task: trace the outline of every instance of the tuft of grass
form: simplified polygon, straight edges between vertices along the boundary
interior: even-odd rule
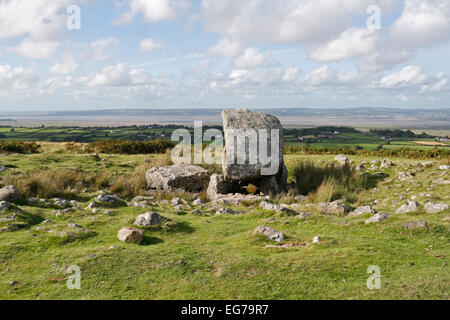
[[[326,202],[344,198],[349,202],[353,202],[357,201],[357,193],[368,187],[370,180],[368,175],[360,174],[356,171],[354,167],[349,164],[342,166],[338,166],[334,164],[316,165],[314,162],[306,160],[307,161],[300,161],[294,170],[294,176],[299,193],[305,195],[310,195],[312,199],[318,202]]]

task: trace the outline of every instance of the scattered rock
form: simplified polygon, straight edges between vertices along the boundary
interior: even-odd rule
[[[439,168],[441,170],[450,170],[450,165],[440,165]]]
[[[384,221],[385,220],[389,217],[389,215],[385,213],[380,213],[376,214],[370,218],[366,220],[365,219],[365,224],[375,223]]]
[[[218,210],[217,210],[215,214],[216,215],[235,215],[236,213],[236,212],[229,208],[222,208]]]
[[[403,205],[396,210],[397,215],[398,214],[401,213],[410,213],[417,212],[419,208],[417,202],[408,200],[408,203]]]
[[[65,199],[59,198],[56,198],[52,199],[54,206],[61,208],[64,208],[68,206],[69,205],[69,201]]]
[[[72,228],[81,229],[83,228],[79,225],[71,223],[69,223],[68,226],[68,227]]]
[[[246,203],[250,203],[254,202],[256,203],[264,200],[265,198],[261,196],[254,195],[234,194],[228,194],[226,195],[219,195],[212,203],[213,205],[217,204],[238,205],[239,205],[245,202]]]
[[[397,179],[401,181],[403,181],[407,179],[411,179],[414,177],[410,174],[412,173],[406,172],[399,172]]]
[[[122,242],[133,242],[138,244],[142,242],[144,236],[144,232],[141,230],[133,228],[125,227],[118,232],[118,239]]]
[[[334,158],[334,161],[338,162],[339,165],[343,166],[349,163],[349,158],[344,155],[339,155]]]
[[[417,221],[413,222],[408,222],[403,224],[402,227],[404,230],[419,229],[428,228],[428,226],[426,222],[424,221]]]
[[[146,172],[146,180],[150,188],[166,191],[175,191],[180,189],[189,192],[195,192],[203,189],[208,183],[210,176],[209,172],[202,167],[191,165],[172,165],[174,166],[162,167],[156,167],[152,168]]]
[[[429,168],[433,167],[434,163],[433,161],[426,161],[428,162],[423,162],[422,165],[424,168]]]
[[[380,168],[386,169],[390,168],[393,164],[393,162],[392,161],[388,159],[384,159],[381,164]]]
[[[298,195],[294,197],[295,201],[300,202],[307,201],[308,199],[308,197],[304,195]]]
[[[446,204],[442,203],[436,204],[432,202],[429,202],[425,204],[424,208],[426,213],[439,213],[449,209],[449,206]]]
[[[450,222],[450,216],[445,216],[447,217],[442,218],[442,221],[446,222]]]
[[[253,234],[260,234],[264,235],[269,239],[274,241],[280,243],[284,240],[284,234],[270,227],[262,226],[258,226],[253,232]]]
[[[351,208],[343,204],[344,200],[337,200],[333,202],[321,202],[319,205],[319,211],[321,214],[330,215],[344,215],[348,213],[351,209]]]
[[[301,212],[296,216],[295,216],[296,218],[305,220],[306,219],[311,216],[313,215],[310,213],[305,212]]]
[[[364,214],[375,214],[376,212],[377,211],[370,206],[362,206],[355,209],[351,214],[350,212],[350,216],[356,216]]]
[[[433,183],[437,185],[446,185],[450,184],[450,180],[446,180],[442,178],[438,178],[440,179],[433,180]]]
[[[136,219],[134,223],[135,225],[143,227],[147,227],[153,225],[157,225],[163,223],[167,221],[167,218],[164,217],[155,212],[147,212],[147,213],[139,215]]]
[[[313,239],[313,243],[316,243],[317,244],[321,242],[321,237],[319,236],[315,236]]]
[[[200,206],[203,205],[203,201],[201,199],[197,199],[193,201],[192,204],[192,205],[196,206]]]
[[[365,168],[364,164],[360,164],[356,166],[355,167],[356,172],[357,171],[361,171],[365,169]]]
[[[99,205],[95,200],[91,202],[91,204],[90,202],[86,208],[87,209],[91,209],[99,207]]]
[[[123,200],[118,197],[113,195],[102,194],[104,195],[100,195],[95,198],[95,201],[98,202],[111,204],[115,202],[121,201]]]
[[[0,204],[0,210],[3,210],[8,209],[12,206],[11,205],[9,202],[5,201],[1,201]]]
[[[20,192],[18,190],[15,186],[11,185],[10,185],[0,189],[0,201],[8,201],[13,202],[19,200],[20,200],[21,196]]]
[[[183,203],[181,199],[176,197],[177,198],[173,198],[171,201],[171,205],[174,206],[178,206],[183,205]]]
[[[298,212],[295,211],[284,205],[277,205],[266,201],[262,201],[260,204],[260,208],[261,208],[264,210],[270,211],[274,211],[278,213],[279,214],[284,214],[292,216],[298,215]]]
[[[8,171],[8,168],[2,165],[0,165],[0,172],[4,172]]]

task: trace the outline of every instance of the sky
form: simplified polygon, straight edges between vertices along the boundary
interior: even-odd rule
[[[371,107],[414,108],[449,108],[450,42],[450,0],[146,0],[0,0],[0,112],[49,110],[62,111],[127,108],[287,108],[292,107],[315,108]]]

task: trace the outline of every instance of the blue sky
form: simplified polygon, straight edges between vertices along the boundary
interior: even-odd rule
[[[226,0],[33,0],[2,0],[0,4],[0,111],[75,110],[111,108],[144,108],[303,107],[315,108],[344,107],[449,108],[450,4],[445,0],[250,0],[246,1]],[[80,7],[81,29],[67,29],[67,20],[74,21],[66,11],[71,4]],[[367,25],[374,11],[366,12],[371,5],[380,11],[381,25]]]

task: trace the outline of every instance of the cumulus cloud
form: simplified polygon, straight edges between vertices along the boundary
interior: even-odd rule
[[[59,42],[51,41],[34,41],[29,39],[25,39],[17,46],[8,48],[8,52],[14,52],[28,58],[33,59],[46,59],[50,58],[54,56],[59,46]]]
[[[27,0],[4,0],[0,2],[0,39],[28,36],[37,41],[53,40],[65,30],[65,26],[67,19],[66,10],[68,6],[85,2],[82,0],[35,0],[31,1]]]
[[[117,24],[122,25],[131,23],[137,14],[141,13],[145,21],[149,23],[157,23],[163,21],[174,20],[177,16],[180,11],[183,11],[190,7],[190,1],[184,0],[150,0],[152,1],[144,0],[128,0],[127,3],[129,10],[121,15],[117,21],[115,21]]]
[[[267,53],[260,53],[257,48],[249,48],[245,50],[243,54],[235,59],[233,63],[236,68],[245,69],[253,69],[258,67],[262,65],[266,59],[271,55]]]
[[[246,1],[224,0],[202,0],[203,15],[206,29],[226,36],[232,39],[240,39],[244,41],[255,40],[281,43],[292,42],[314,43],[328,41],[336,37],[346,29],[354,16],[365,12],[368,6],[373,4],[373,0],[342,0],[338,1],[316,0],[291,1],[287,0],[252,0]],[[389,6],[393,1],[384,0],[379,3],[383,8]]]
[[[142,69],[135,69],[129,70],[128,64],[124,63],[118,63],[118,64],[106,67],[101,70],[97,72],[91,73],[90,75],[79,78],[78,82],[86,85],[89,87],[121,87],[135,85],[141,85],[149,82],[150,76]]]
[[[284,72],[283,81],[293,81],[297,79],[300,73],[300,70],[296,67],[292,67],[288,69]]]
[[[231,40],[227,38],[222,38],[224,39],[220,39],[218,43],[212,47],[210,47],[207,51],[207,55],[218,56],[224,58],[230,58],[234,57],[239,53],[241,49],[241,45],[239,41],[233,40]]]
[[[360,66],[361,70],[368,71],[380,70],[390,68],[410,60],[418,49],[430,47],[450,40],[450,7],[447,0],[405,0],[402,12],[400,16],[389,29],[388,35],[383,47],[372,54],[365,57]]]
[[[64,58],[62,62],[54,65],[50,68],[50,73],[55,74],[64,75],[69,74],[77,70],[81,66],[76,62],[75,62],[73,57],[72,56],[68,56]]]
[[[110,37],[106,38],[102,38],[91,42],[90,45],[90,50],[89,55],[92,60],[97,61],[104,61],[109,59],[110,58],[110,54],[109,49],[111,46],[118,46],[120,42],[117,38],[113,37]]]
[[[139,49],[141,53],[148,53],[159,50],[163,49],[163,47],[164,47],[162,43],[158,42],[151,38],[146,38],[148,39],[145,39],[140,42]]]
[[[380,83],[380,87],[385,88],[398,88],[405,87],[416,86],[426,83],[427,77],[420,67],[414,66],[406,66],[401,70],[388,75],[381,79]]]
[[[323,62],[333,62],[364,56],[373,53],[376,49],[379,38],[376,30],[364,28],[352,28],[347,30],[346,30],[336,39],[323,46],[320,46],[310,53],[310,58]]]
[[[37,74],[30,68],[25,68],[21,67],[13,68],[9,65],[0,65],[0,91],[10,92],[10,90],[17,91],[25,90],[30,88],[39,78]]]

